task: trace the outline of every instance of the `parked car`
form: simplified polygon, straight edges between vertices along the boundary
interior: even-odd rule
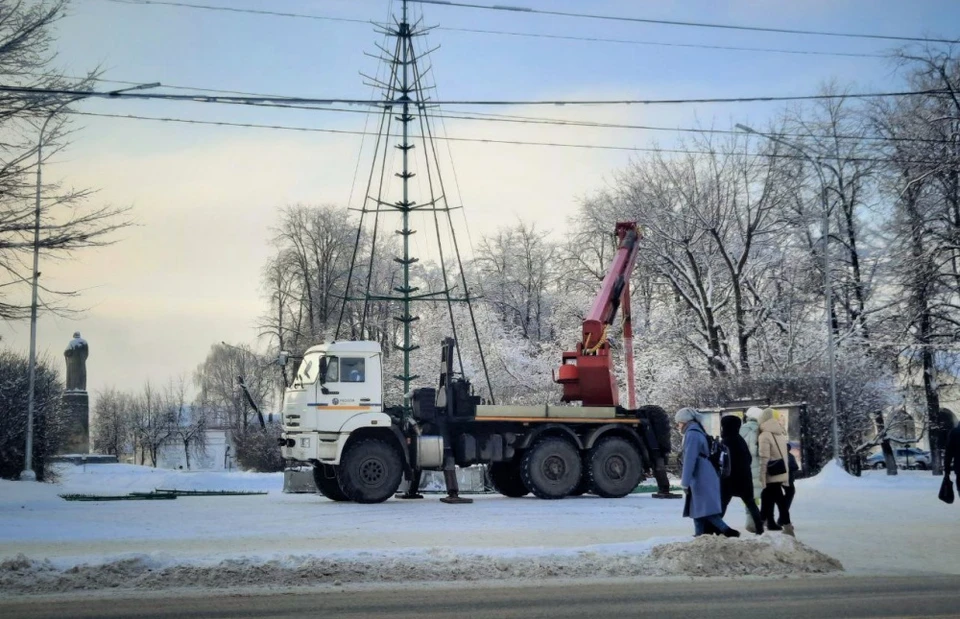
[[[894,455],[898,468],[903,469],[913,469],[926,470],[930,468],[931,462],[931,455],[929,451],[925,451],[915,447],[908,448],[898,448],[894,449]],[[875,469],[882,469],[886,468],[885,461],[882,451],[871,455],[865,460],[868,467]]]

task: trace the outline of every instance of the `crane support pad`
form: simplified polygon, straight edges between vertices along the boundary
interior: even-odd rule
[[[509,419],[526,420],[533,419],[554,420],[597,421],[601,420],[612,421],[637,422],[636,417],[618,417],[616,407],[589,407],[546,405],[523,406],[493,405],[477,405],[476,410],[476,418],[480,420],[494,418],[498,420]]]

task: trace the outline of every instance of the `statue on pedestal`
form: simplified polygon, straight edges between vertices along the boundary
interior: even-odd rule
[[[89,353],[89,348],[87,342],[81,338],[80,331],[74,333],[73,337],[64,353],[66,364],[66,391],[86,391],[86,363]]]

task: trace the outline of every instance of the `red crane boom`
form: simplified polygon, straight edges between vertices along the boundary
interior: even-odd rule
[[[629,408],[635,409],[635,388],[633,358],[633,339],[630,308],[630,277],[636,261],[641,235],[636,222],[617,222],[615,231],[618,241],[618,248],[609,270],[602,283],[601,288],[582,324],[582,338],[575,351],[563,352],[562,363],[554,380],[563,386],[562,402],[581,401],[584,406],[619,406],[619,395],[611,359],[608,332],[619,308],[623,309],[623,332]]]

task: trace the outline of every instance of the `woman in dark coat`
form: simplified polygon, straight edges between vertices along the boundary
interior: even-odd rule
[[[729,503],[733,497],[739,497],[743,502],[753,520],[756,534],[762,534],[764,530],[762,519],[754,497],[753,478],[751,466],[752,458],[748,447],[740,433],[741,419],[733,414],[721,418],[721,440],[727,447],[730,453],[731,461],[731,468],[730,475],[726,478],[721,479],[721,493],[722,515],[725,515]]]

